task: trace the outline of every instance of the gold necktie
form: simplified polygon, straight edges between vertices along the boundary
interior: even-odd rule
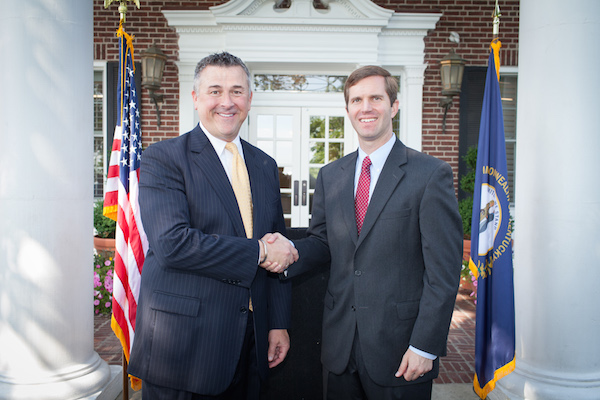
[[[247,237],[251,238],[253,234],[252,201],[251,192],[247,168],[240,154],[237,147],[233,142],[227,143],[225,148],[233,154],[231,183],[237,200]]]
[[[249,181],[248,172],[244,161],[238,151],[237,147],[234,143],[230,142],[226,144],[226,149],[233,154],[231,177],[232,182],[231,182],[242,218],[246,233],[247,238],[252,238],[253,234],[252,202],[250,185]],[[250,311],[253,311],[252,299],[249,299],[249,307]]]

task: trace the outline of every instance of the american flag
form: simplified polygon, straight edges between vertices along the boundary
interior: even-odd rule
[[[112,318],[111,326],[116,336],[120,339],[127,363],[133,343],[142,269],[148,246],[147,238],[143,229],[138,202],[139,188],[139,171],[142,148],[141,139],[140,118],[134,73],[132,37],[120,27],[118,31],[120,56],[119,63],[119,80],[117,87],[118,114],[108,172],[104,203],[104,215],[117,221],[114,277],[113,282]],[[142,383],[132,376],[132,387],[137,390]]]

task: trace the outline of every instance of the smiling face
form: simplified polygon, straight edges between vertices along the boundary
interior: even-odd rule
[[[386,86],[385,77],[376,75],[374,76],[369,76],[358,81],[353,86],[349,87],[347,109],[348,115],[353,126],[357,133],[361,148],[369,154],[387,142],[393,134],[392,123],[392,118],[397,114],[399,101],[396,99],[392,105],[390,99],[386,91]]]
[[[251,106],[252,94],[249,87],[248,78],[244,70],[239,66],[224,67],[209,65],[202,70],[199,81],[192,93],[195,108],[202,123],[209,133],[223,140],[230,142],[238,135],[240,127],[246,118]]]

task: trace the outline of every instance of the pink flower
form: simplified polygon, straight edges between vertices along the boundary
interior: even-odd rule
[[[98,263],[96,266],[97,269],[101,268],[101,267]]]
[[[106,308],[110,308],[111,306],[111,302],[106,302],[105,305]]]
[[[110,260],[106,260],[104,264],[106,265],[104,266],[110,266],[111,265],[111,261]]]
[[[96,306],[100,304],[100,301],[96,299],[94,302],[95,307]]]

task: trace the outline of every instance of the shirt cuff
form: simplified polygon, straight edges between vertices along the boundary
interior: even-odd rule
[[[428,359],[430,360],[434,360],[438,357],[437,356],[423,351],[416,348],[411,345],[408,348],[418,355]]]

